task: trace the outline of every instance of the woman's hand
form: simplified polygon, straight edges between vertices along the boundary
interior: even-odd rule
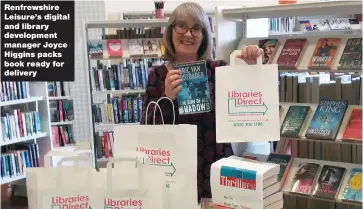
[[[173,70],[169,70],[166,76],[165,85],[165,95],[169,98],[174,101],[176,98],[177,93],[181,90],[181,88],[180,84],[182,80],[181,81],[180,74],[180,70],[171,69]]]
[[[237,55],[237,59],[238,58],[242,59],[249,65],[257,64],[257,59],[259,56],[263,56],[263,49],[260,48],[256,45],[250,45],[246,46],[243,46],[242,48],[241,55]]]

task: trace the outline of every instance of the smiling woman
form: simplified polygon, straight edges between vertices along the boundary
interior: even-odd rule
[[[191,3],[182,3],[174,10],[170,17],[163,37],[165,46],[165,59],[169,61],[168,64],[156,68],[150,73],[145,96],[141,124],[145,124],[145,121],[153,121],[153,111],[146,113],[146,108],[151,102],[155,102],[162,97],[168,97],[173,101],[175,110],[168,100],[161,100],[159,103],[165,124],[173,124],[173,114],[175,114],[175,124],[189,124],[197,126],[197,144],[198,156],[195,156],[198,165],[197,172],[197,185],[195,185],[198,192],[198,200],[211,197],[210,180],[210,170],[211,164],[222,158],[230,156],[233,152],[230,144],[216,143],[215,102],[215,67],[226,65],[226,61],[211,61],[212,39],[210,25],[207,15],[199,4],[193,2]],[[181,90],[181,82],[184,77],[181,76],[181,71],[173,69],[173,64],[198,61],[205,60],[206,62],[210,99],[210,103],[208,102],[211,111],[195,114],[179,115],[178,106],[176,100],[176,96]],[[241,52],[240,58],[249,64],[257,64],[256,58],[261,55],[261,50],[253,46],[246,46]],[[160,111],[156,107],[156,111],[155,124],[162,124]],[[155,108],[151,103],[151,109]],[[188,152],[187,149],[182,151]]]

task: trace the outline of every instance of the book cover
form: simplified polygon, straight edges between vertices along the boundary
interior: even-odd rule
[[[363,190],[362,183],[362,169],[360,168],[354,168],[350,171],[349,178],[349,179],[344,189],[343,194],[342,200],[349,201],[353,201],[362,202],[362,194]]]
[[[317,42],[316,47],[310,61],[309,65],[309,69],[314,69],[318,68],[327,69],[331,69],[331,65],[332,63],[340,43],[340,38],[321,38],[323,39],[319,39],[318,44]]]
[[[143,48],[142,41],[137,39],[130,39],[128,43],[128,48],[130,56],[143,56],[144,54]]]
[[[102,56],[103,54],[103,47],[102,40],[90,40],[88,43],[88,50],[91,57],[98,56]]]
[[[123,53],[122,49],[122,45],[121,40],[117,39],[111,39],[107,40],[107,50],[109,57],[122,57]]]
[[[199,61],[195,62],[178,64],[173,65],[174,69],[178,69],[181,70],[181,78],[182,80],[181,85],[182,87],[180,91],[177,96],[177,101],[179,110],[179,114],[193,114],[198,113],[207,112],[211,110],[210,100],[210,96],[206,63],[206,61]]]
[[[258,46],[263,49],[264,53],[263,64],[267,64],[272,62],[273,57],[277,49],[278,43],[278,39],[262,39],[264,40],[259,40]]]
[[[296,66],[299,59],[302,51],[306,43],[306,39],[287,39],[280,54],[277,61],[279,68],[286,69],[286,68],[291,69],[296,69]]]
[[[201,209],[233,209],[228,207],[227,207],[214,204],[212,200],[212,198],[202,198],[201,201]]]
[[[340,186],[346,171],[346,168],[335,166],[328,165],[324,165],[319,177],[318,182],[316,188],[314,192],[314,196],[325,198],[335,199],[338,192],[339,192]]]
[[[315,163],[300,163],[293,180],[291,192],[299,193],[309,195],[313,189],[313,185],[317,176],[318,171],[320,167],[320,165]]]
[[[151,39],[149,40],[143,40],[142,42],[143,44],[143,48],[145,56],[159,56],[160,51],[159,48],[158,44],[156,40]]]
[[[318,139],[328,139],[333,140],[335,139],[348,105],[347,101],[331,100],[325,100],[320,102],[317,108],[311,121],[308,129],[305,135],[307,138]]]
[[[360,107],[356,108],[353,108],[349,116],[349,118],[345,128],[344,131],[343,135],[342,140],[357,140],[361,141],[362,139],[362,108]]]
[[[345,46],[344,50],[339,63],[340,64],[339,69],[352,69],[361,68],[362,66],[362,38],[349,38]]]
[[[292,159],[291,155],[274,153],[271,153],[268,157],[267,162],[272,163],[274,163],[280,165],[280,170],[278,176],[278,180],[280,183],[282,188],[286,179],[292,160]]]
[[[300,136],[301,129],[306,119],[310,109],[310,106],[301,106],[293,105],[289,107],[288,111],[281,127],[280,133],[282,137],[283,136],[298,137]]]

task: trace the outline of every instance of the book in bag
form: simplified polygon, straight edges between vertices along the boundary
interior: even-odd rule
[[[207,112],[211,110],[210,100],[210,96],[206,63],[206,61],[198,61],[196,62],[185,63],[179,64],[174,64],[172,68],[181,70],[181,78],[182,80],[181,85],[182,87],[180,91],[177,95],[177,99],[179,114],[193,114]]]

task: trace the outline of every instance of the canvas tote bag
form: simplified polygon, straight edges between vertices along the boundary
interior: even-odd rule
[[[101,182],[101,186],[91,186],[92,193],[90,197],[90,203],[92,208],[97,209],[121,209],[125,208],[140,209],[155,209],[153,208],[167,209],[164,205],[164,197],[165,195],[163,183],[162,173],[150,172],[144,164],[138,159],[131,157],[119,157],[121,158],[109,159],[106,169],[102,169],[94,176],[94,180]],[[136,169],[122,170],[116,167],[112,169],[112,165],[123,164],[129,163],[138,167]]]
[[[248,65],[241,59],[236,58],[237,53],[240,53],[240,50],[236,50],[231,55],[231,66],[216,67],[216,138],[218,143],[249,142],[278,141],[280,138],[279,106],[278,83],[278,66],[275,64],[268,64],[262,65],[262,56],[259,57],[256,65]]]
[[[29,209],[52,209],[75,208],[80,208],[89,209],[89,182],[92,182],[92,175],[97,172],[92,167],[91,161],[85,156],[74,156],[72,157],[65,157],[59,161],[57,167],[50,167],[28,168],[26,176],[28,200],[28,205]],[[75,166],[61,166],[65,162],[70,162],[71,160]],[[83,163],[88,160],[88,165],[81,167],[79,162]]]
[[[127,153],[134,152],[143,153],[148,156],[142,159],[143,162],[147,161],[155,169],[162,170],[165,174],[165,181],[164,185],[167,189],[168,196],[171,200],[171,206],[167,209],[177,209],[196,208],[198,204],[197,195],[197,126],[193,125],[175,125],[175,113],[173,113],[174,120],[173,125],[159,125],[155,125],[155,115],[156,109],[154,109],[154,114],[153,125],[147,125],[148,121],[146,121],[146,125],[123,125],[114,127],[115,147],[114,156],[117,157]],[[146,114],[148,113],[150,105],[154,103],[155,107],[160,109],[162,121],[163,120],[162,111],[158,103],[163,99],[168,99],[174,107],[174,105],[170,98],[161,98],[156,102],[151,102],[147,107]]]

